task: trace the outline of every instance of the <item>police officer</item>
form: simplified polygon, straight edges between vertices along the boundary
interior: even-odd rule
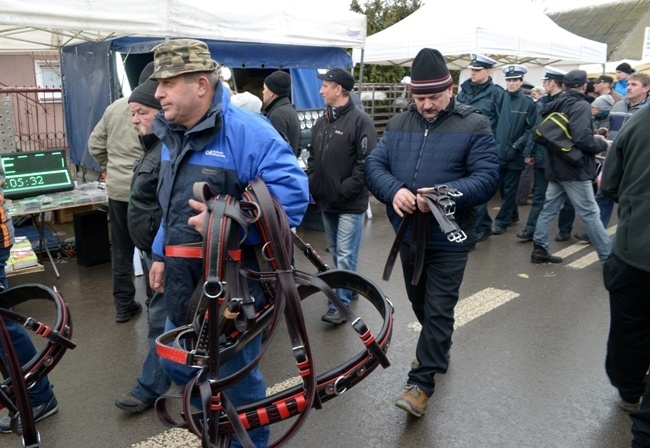
[[[493,83],[490,73],[493,67],[498,62],[486,56],[478,54],[471,54],[471,64],[467,67],[471,70],[470,78],[462,83],[457,98],[459,102],[475,107],[483,113],[491,122],[491,129],[496,141],[498,151],[500,155],[507,152],[510,134],[510,99],[505,89]],[[482,241],[492,234],[492,220],[487,211],[487,203],[479,206],[475,232],[474,242]]]
[[[510,137],[504,153],[499,153],[500,170],[499,183],[499,189],[502,200],[501,208],[495,219],[495,224],[491,234],[498,235],[505,233],[508,226],[519,221],[519,216],[516,201],[516,197],[525,158],[532,164],[530,158],[533,147],[533,143],[530,132],[534,128],[538,117],[535,103],[531,97],[524,94],[522,87],[524,75],[529,71],[522,65],[508,65],[501,70],[505,75],[506,87],[510,100]]]

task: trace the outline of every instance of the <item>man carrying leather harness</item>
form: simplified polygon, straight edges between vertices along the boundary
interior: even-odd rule
[[[272,446],[281,446],[295,434],[305,420],[312,407],[320,408],[323,403],[343,393],[363,379],[380,364],[385,368],[390,364],[384,352],[389,348],[392,331],[392,305],[376,286],[358,274],[343,270],[329,271],[316,254],[291,231],[283,210],[260,179],[254,179],[246,188],[240,201],[228,195],[214,196],[205,183],[197,183],[194,188],[195,196],[204,203],[193,203],[197,210],[208,212],[191,218],[189,223],[205,237],[203,243],[166,247],[167,257],[190,257],[203,258],[203,276],[205,283],[199,286],[190,306],[193,311],[187,325],[164,333],[157,341],[158,352],[162,358],[201,370],[181,392],[166,394],[163,398],[184,398],[184,423],[178,423],[169,415],[164,399],[156,401],[156,409],[163,423],[171,427],[186,427],[206,442],[218,442],[220,447],[228,443],[231,434],[236,433],[239,440],[249,446],[243,431],[297,416],[288,430]],[[283,315],[286,323],[293,354],[303,384],[275,393],[251,404],[234,407],[222,390],[240,379],[246,374],[247,368],[226,378],[220,376],[218,366],[233,357],[266,328],[270,333],[259,354],[252,362],[257,363],[273,338]],[[300,301],[318,292],[324,293],[346,317],[364,345],[363,351],[348,361],[325,373],[316,372]],[[333,290],[340,287],[349,288],[370,301],[383,318],[383,325],[379,332],[372,332],[360,317],[354,315]],[[256,230],[264,243],[265,269],[254,272],[242,264],[241,239]],[[264,281],[269,285],[269,303],[259,312],[252,309],[248,287],[252,282]],[[315,276],[292,268],[292,239],[319,271]],[[190,399],[200,394],[202,415],[191,414]]]
[[[196,215],[190,204],[194,182],[207,182],[213,192],[239,198],[250,180],[259,177],[263,179],[274,197],[279,198],[292,226],[299,225],[308,206],[308,190],[307,179],[290,147],[265,118],[231,106],[229,92],[224,89],[218,73],[219,66],[212,58],[208,47],[204,42],[188,39],[164,41],[154,52],[154,72],[151,78],[159,82],[155,97],[161,101],[163,113],[157,116],[152,126],[154,132],[163,142],[158,200],[162,210],[162,224],[153,245],[154,261],[150,275],[150,285],[163,294],[168,317],[166,331],[185,325],[189,301],[201,277],[201,259],[167,257],[164,250],[166,246],[201,242],[201,235],[188,224],[188,219]],[[256,365],[246,377],[224,392],[236,407],[265,397],[265,383]],[[261,334],[221,367],[221,376],[226,377],[249,365],[259,352]],[[194,379],[198,370],[166,362],[162,364],[175,384],[185,384]],[[260,240],[252,234],[242,250],[244,263],[253,269],[257,265],[252,245]],[[268,427],[262,427],[248,432],[255,446],[266,446],[269,434]],[[257,309],[262,309],[266,298],[258,284],[252,284],[251,291]]]
[[[432,192],[459,192],[453,198],[457,209],[453,216],[464,233],[473,236],[477,206],[488,201],[497,191],[499,166],[496,146],[489,121],[473,107],[458,103],[453,94],[453,82],[443,56],[439,51],[426,48],[421,50],[413,61],[411,77],[411,90],[415,104],[410,109],[391,118],[378,145],[366,161],[365,176],[369,189],[386,207],[389,218],[396,232],[404,231],[399,250],[408,299],[422,328],[416,348],[416,358],[409,373],[405,389],[395,405],[417,417],[423,416],[435,386],[434,375],[447,372],[449,361],[447,354],[451,346],[454,321],[454,308],[457,302],[471,243],[460,238],[448,238],[455,233],[441,232],[438,223],[423,221],[418,216],[437,211],[430,204]],[[414,222],[404,230],[399,229],[403,222],[410,219]]]

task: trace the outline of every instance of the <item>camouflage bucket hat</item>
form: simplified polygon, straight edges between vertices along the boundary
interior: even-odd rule
[[[191,39],[168,40],[156,47],[154,54],[154,71],[150,79],[162,79],[174,77],[186,73],[218,70],[219,66],[217,62],[211,59],[211,55],[207,44],[201,41]]]

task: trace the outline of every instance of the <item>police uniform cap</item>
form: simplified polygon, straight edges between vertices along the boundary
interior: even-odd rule
[[[528,71],[526,67],[522,65],[511,64],[506,66],[502,68],[502,71],[505,75],[505,79],[512,79],[523,78]]]
[[[545,66],[545,73],[544,77],[540,78],[543,80],[547,80],[552,79],[557,81],[562,82],[564,81],[564,77],[566,74],[566,72],[555,68],[550,66]]]
[[[479,54],[471,54],[471,58],[470,65],[467,67],[474,70],[490,69],[497,64],[497,61],[486,56]]]

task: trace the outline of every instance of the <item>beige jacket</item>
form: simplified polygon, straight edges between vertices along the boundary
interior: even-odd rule
[[[106,175],[106,191],[109,198],[116,201],[128,202],[130,197],[130,188],[134,162],[141,157],[143,151],[136,131],[133,126],[127,98],[120,98],[107,107],[102,117],[95,127],[89,138],[88,145],[89,153],[102,168]]]

